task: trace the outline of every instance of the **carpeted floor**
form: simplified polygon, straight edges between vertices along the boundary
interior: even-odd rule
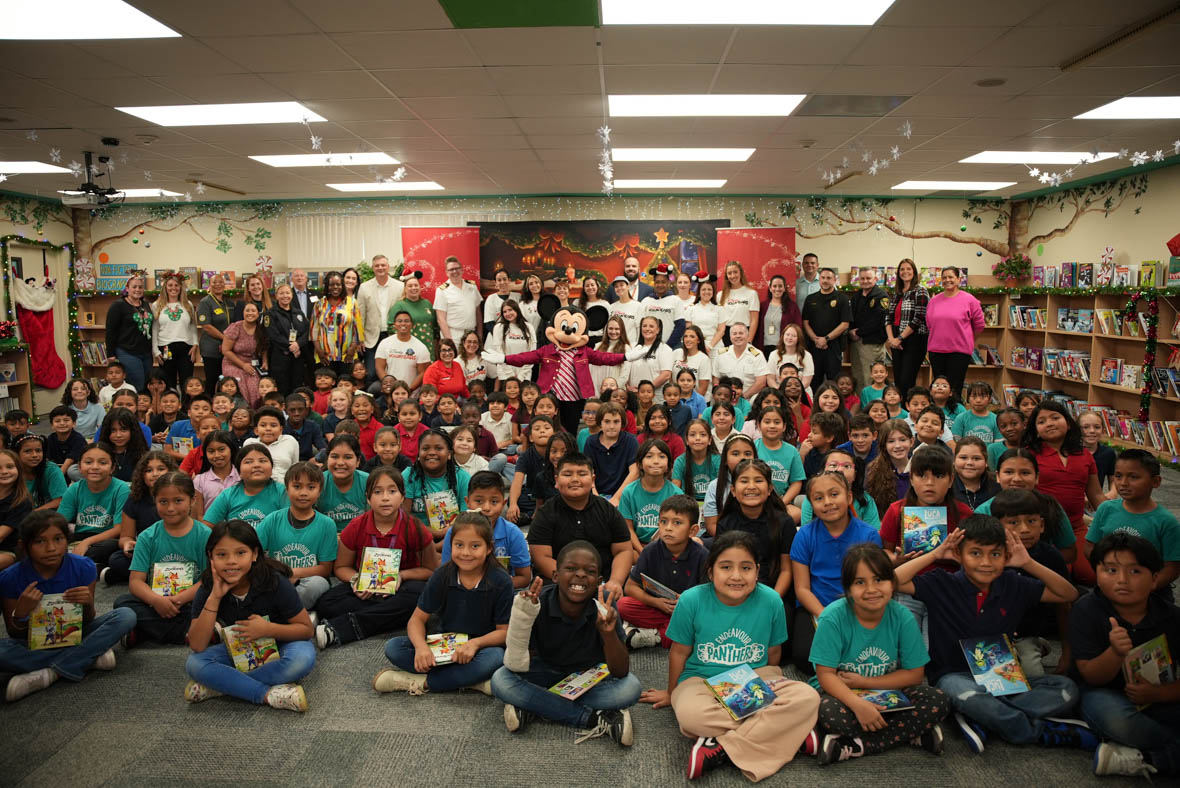
[[[183,702],[185,648],[144,646],[127,653],[118,648],[118,670],[93,673],[78,686],[64,682],[0,710],[4,743],[0,750],[0,785],[11,786],[189,785],[276,786],[354,785],[358,786],[467,784],[512,786],[569,783],[618,786],[649,786],[683,781],[690,741],[679,733],[671,710],[633,709],[636,743],[628,750],[602,738],[574,746],[574,731],[540,721],[513,736],[504,729],[500,704],[478,693],[418,696],[374,694],[369,683],[375,673],[386,664],[380,638],[322,652],[320,662],[304,684],[311,710],[301,715],[219,697],[194,706]],[[940,758],[909,748],[822,768],[811,758],[798,758],[766,783],[781,785],[871,784],[876,787],[927,785],[1076,785],[1093,781],[1090,756],[1080,751],[1017,747],[990,742],[984,755],[972,756],[953,725],[945,726],[947,750]],[[665,686],[666,653],[650,648],[632,655],[632,669],[647,687]],[[1180,503],[1180,478],[1167,470],[1158,501],[1175,511]],[[735,769],[728,768],[707,775],[703,785],[736,785],[746,782]],[[99,588],[98,609],[105,612],[121,589]],[[1134,784],[1139,781],[1105,778],[1103,785]]]

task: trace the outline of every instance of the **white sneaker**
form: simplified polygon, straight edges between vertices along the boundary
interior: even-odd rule
[[[309,611],[309,618],[313,629],[317,626],[319,622],[319,618],[317,613],[313,611]]]
[[[337,644],[338,640],[335,631],[330,625],[323,623],[316,626],[314,632],[314,638],[317,648],[321,650],[325,649],[329,646]]]
[[[308,704],[303,688],[297,684],[280,684],[272,687],[267,693],[265,703],[273,708],[289,710],[299,712],[307,712]]]
[[[490,679],[489,679],[477,684],[469,686],[468,689],[480,692],[492,698],[493,694],[491,687]]]
[[[661,639],[658,630],[653,628],[638,628],[631,625],[625,625],[625,644],[632,649],[637,649],[653,647],[660,645]]]
[[[99,582],[104,585],[106,584],[106,580],[110,570],[110,566],[106,566],[99,572],[98,579]]]
[[[12,676],[7,685],[5,698],[7,702],[12,703],[38,691],[45,689],[58,679],[57,673],[48,667],[31,672]]]
[[[1102,742],[1095,751],[1093,766],[1093,774],[1098,775],[1149,776],[1157,772],[1156,768],[1144,762],[1142,752],[1138,749],[1109,742]]]
[[[222,694],[191,679],[186,685],[184,689],[184,699],[190,703],[198,703]]]
[[[93,664],[93,668],[97,670],[110,671],[115,669],[116,665],[116,656],[113,649],[109,649],[103,654],[97,658]]]
[[[422,674],[412,674],[396,668],[387,668],[377,673],[372,682],[373,689],[378,693],[400,692],[405,691],[412,695],[422,695],[427,693],[426,676]]]

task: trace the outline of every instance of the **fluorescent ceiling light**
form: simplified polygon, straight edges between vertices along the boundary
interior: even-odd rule
[[[959,161],[962,163],[999,164],[1030,164],[1075,165],[1100,161],[1118,156],[1117,152],[1099,152],[1096,158],[1092,153],[1080,152],[1050,151],[984,151]]]
[[[345,166],[356,165],[400,164],[398,160],[382,152],[363,152],[357,153],[266,155],[249,156],[250,158],[273,167]]]
[[[141,188],[137,189],[127,189],[121,190],[116,194],[110,196],[115,199],[121,198],[155,197],[177,197],[182,196],[180,193],[158,188],[154,189],[150,188]],[[78,190],[59,190],[59,194],[80,195],[86,193]]]
[[[0,17],[5,21],[0,33],[0,39],[19,40],[82,40],[181,37],[178,33],[121,0],[0,0]]]
[[[433,181],[422,181],[418,182],[402,181],[389,183],[371,182],[349,183],[330,183],[325,185],[331,188],[346,192],[370,192],[393,191],[420,191],[441,190],[445,188]]]
[[[614,117],[702,116],[788,116],[804,98],[805,94],[696,94],[644,95],[608,95],[609,114]]]
[[[0,161],[0,173],[11,174],[68,173],[70,169],[50,164],[34,161]]]
[[[919,190],[923,191],[946,190],[969,191],[988,191],[1001,189],[1013,185],[1017,182],[979,181],[967,181],[911,180],[892,186],[893,190]]]
[[[613,148],[611,152],[613,161],[681,162],[743,162],[748,160],[756,148]]]
[[[195,126],[319,122],[326,119],[297,102],[257,102],[259,103],[207,104],[132,107],[115,107],[120,111],[136,116],[161,126]]]
[[[1173,119],[1180,118],[1180,96],[1146,96],[1144,97],[1125,97],[1076,116],[1075,119]]]
[[[872,25],[895,0],[843,0],[839,3],[813,3],[779,0],[678,0],[601,0],[602,22],[606,25]]]
[[[680,188],[701,189],[722,188],[726,183],[726,179],[614,179],[613,185],[615,189],[676,189]]]

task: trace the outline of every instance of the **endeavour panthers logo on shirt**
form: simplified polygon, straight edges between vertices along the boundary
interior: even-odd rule
[[[696,657],[703,663],[723,665],[739,665],[745,663],[757,664],[765,660],[766,650],[764,644],[755,642],[749,634],[735,626],[717,636],[713,641],[696,644]]]

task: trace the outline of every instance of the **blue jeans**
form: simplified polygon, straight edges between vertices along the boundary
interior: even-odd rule
[[[480,649],[469,663],[465,664],[452,663],[435,667],[427,673],[427,687],[433,692],[447,692],[473,686],[489,679],[503,664],[504,649],[500,647],[489,647]],[[415,647],[408,636],[398,636],[387,641],[385,645],[385,654],[391,663],[398,668],[411,673],[418,673],[414,666]]]
[[[1101,737],[1148,752],[1152,763],[1162,774],[1180,774],[1180,703],[1156,703],[1140,711],[1120,690],[1097,688],[1083,691],[1080,706],[1081,715]]]
[[[123,364],[126,372],[126,380],[140,392],[146,392],[146,381],[152,370],[154,361],[150,355],[139,356],[120,348],[115,348],[115,357]]]
[[[947,673],[937,681],[937,688],[946,693],[954,709],[1011,744],[1024,744],[1036,742],[1042,731],[1044,717],[1064,715],[1073,708],[1079,698],[1079,690],[1072,680],[1064,676],[1046,675],[1030,679],[1032,688],[1029,692],[999,697],[994,697],[975,681],[970,673]]]
[[[310,673],[316,662],[316,648],[310,640],[303,640],[278,643],[280,659],[268,662],[249,672],[243,672],[234,667],[232,659],[223,643],[212,644],[203,651],[191,653],[186,662],[186,671],[193,680],[213,690],[257,704],[263,704],[268,691],[276,685],[296,682]]]
[[[136,626],[136,617],[133,611],[125,608],[119,608],[97,617],[84,626],[82,643],[77,646],[54,649],[30,650],[27,646],[27,640],[11,638],[0,639],[0,671],[15,673],[27,673],[49,667],[62,678],[76,682],[82,680],[97,658],[113,647],[121,638]]]
[[[492,677],[491,683],[493,695],[505,703],[571,727],[587,728],[595,710],[615,710],[629,708],[638,701],[642,686],[633,673],[619,679],[608,677],[573,702],[547,690],[566,676],[567,672],[554,670],[535,656],[531,660],[530,671],[518,674],[505,667],[498,669]]]

